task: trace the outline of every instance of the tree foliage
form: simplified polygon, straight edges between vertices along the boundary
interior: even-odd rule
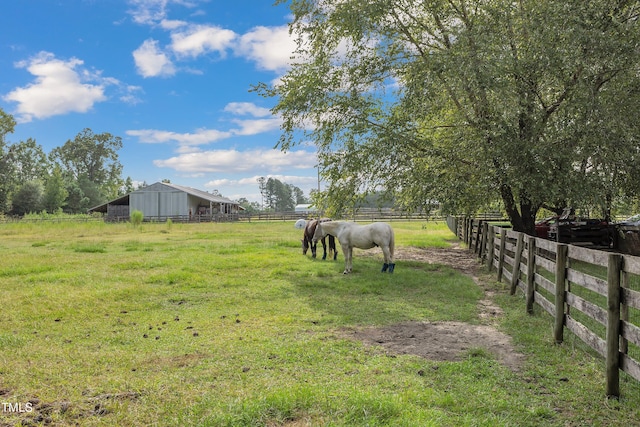
[[[89,199],[91,204],[98,204],[110,198],[116,197],[123,186],[124,182],[121,176],[122,166],[119,161],[117,151],[122,148],[122,141],[120,137],[113,136],[109,133],[94,134],[91,129],[86,128],[72,140],[68,140],[65,144],[52,150],[50,154],[51,161],[60,166],[65,175],[75,181]]]
[[[638,1],[583,0],[422,0],[322,0],[291,0],[294,21],[290,26],[298,41],[295,64],[276,86],[258,85],[258,91],[279,101],[273,111],[283,117],[283,133],[278,145],[284,150],[309,139],[317,145],[323,175],[330,185],[324,195],[337,210],[354,203],[355,195],[382,190],[392,194],[407,208],[420,208],[437,199],[447,213],[471,213],[500,199],[515,229],[532,232],[536,214],[541,207],[558,208],[570,204],[609,207],[614,198],[638,191],[640,158],[637,140],[640,107]]]
[[[51,214],[63,208],[70,213],[83,213],[88,208],[125,193],[132,191],[133,183],[130,178],[123,180],[121,176],[123,166],[119,163],[117,151],[122,147],[122,139],[107,133],[95,134],[88,128],[79,133],[73,140],[69,140],[63,145],[54,149],[47,155],[39,144],[32,138],[11,144],[6,141],[6,135],[13,132],[16,123],[12,116],[0,109],[0,213],[26,214],[42,208]]]
[[[33,180],[25,182],[19,186],[13,201],[13,206],[12,213],[21,216],[30,213],[36,213],[41,211],[43,206],[43,200],[44,190],[42,182],[38,180]]]
[[[277,212],[294,211],[296,204],[305,203],[307,202],[302,190],[295,186],[290,184],[284,183],[277,179],[260,177],[258,180],[259,186],[263,199],[263,204],[265,208]]]
[[[66,201],[69,194],[65,187],[61,171],[59,167],[55,167],[47,180],[45,187],[43,201],[43,209],[52,214],[62,210],[66,204]]]

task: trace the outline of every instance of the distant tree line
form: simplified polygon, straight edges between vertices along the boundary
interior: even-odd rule
[[[0,214],[23,215],[32,212],[48,212],[85,213],[88,208],[98,205],[133,190],[133,182],[130,178],[122,179],[122,166],[118,159],[118,151],[122,146],[121,138],[107,133],[96,134],[87,128],[78,133],[74,138],[55,148],[47,155],[39,144],[32,138],[15,143],[7,143],[6,135],[13,132],[16,123],[13,117],[0,109]]]
[[[311,202],[304,195],[303,191],[299,188],[291,184],[284,183],[277,179],[272,178],[259,177],[258,182],[262,199],[262,210],[268,210],[278,212],[294,211],[297,204],[306,204]]]
[[[122,147],[122,139],[107,132],[98,134],[87,128],[47,154],[34,138],[9,144],[5,137],[14,131],[16,123],[13,117],[0,109],[0,214],[19,215],[44,212],[52,214],[62,212],[72,214],[85,213],[88,209],[136,190],[132,178],[122,178],[123,167],[119,161],[118,152]],[[263,203],[248,201],[245,197],[237,200],[248,213],[262,210],[279,211],[293,211],[296,205],[309,202],[300,188],[275,179],[262,177],[258,181]],[[214,194],[222,195],[215,189]]]

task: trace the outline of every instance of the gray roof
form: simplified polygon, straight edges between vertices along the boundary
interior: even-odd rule
[[[233,204],[238,205],[239,203],[230,199],[212,194],[205,191],[200,190],[189,187],[179,185],[170,183],[161,182],[152,185],[154,186],[159,184],[170,187],[175,189],[212,202],[218,203],[222,203]],[[149,187],[144,187],[144,188],[136,190],[137,191],[143,190]]]

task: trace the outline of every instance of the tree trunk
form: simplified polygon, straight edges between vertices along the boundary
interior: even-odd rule
[[[535,219],[539,206],[533,205],[527,197],[522,197],[519,204],[519,210],[518,208],[518,204],[515,200],[510,186],[503,184],[501,187],[501,195],[505,208],[513,229],[515,231],[523,232],[529,235],[535,235]]]

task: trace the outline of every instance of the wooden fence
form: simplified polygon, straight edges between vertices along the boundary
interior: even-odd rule
[[[521,290],[526,297],[526,311],[532,314],[535,303],[554,317],[553,335],[556,343],[562,343],[565,328],[572,332],[606,360],[606,395],[618,397],[620,393],[620,369],[640,382],[640,271],[640,257],[559,243],[527,235],[485,220],[448,217],[447,222],[451,230],[488,266],[489,270],[496,272],[498,281],[505,281],[510,287],[511,295]]]
[[[291,211],[283,212],[245,212],[232,214],[192,215],[180,215],[145,217],[145,222],[166,222],[169,218],[174,222],[182,223],[243,221],[247,222],[256,221],[295,221],[301,218],[309,219],[317,217],[318,213],[306,213]],[[425,212],[412,212],[394,211],[386,209],[362,209],[355,214],[351,214],[341,219],[352,221],[366,222],[383,221],[391,222],[396,221],[424,221],[443,220],[442,216],[430,214]],[[102,221],[106,220],[110,222],[126,222],[130,220],[130,215],[126,215],[106,217],[97,215],[91,216],[72,216],[44,218],[38,218],[34,217],[26,218],[6,216],[0,215],[0,223],[27,222],[34,222],[38,223]]]

